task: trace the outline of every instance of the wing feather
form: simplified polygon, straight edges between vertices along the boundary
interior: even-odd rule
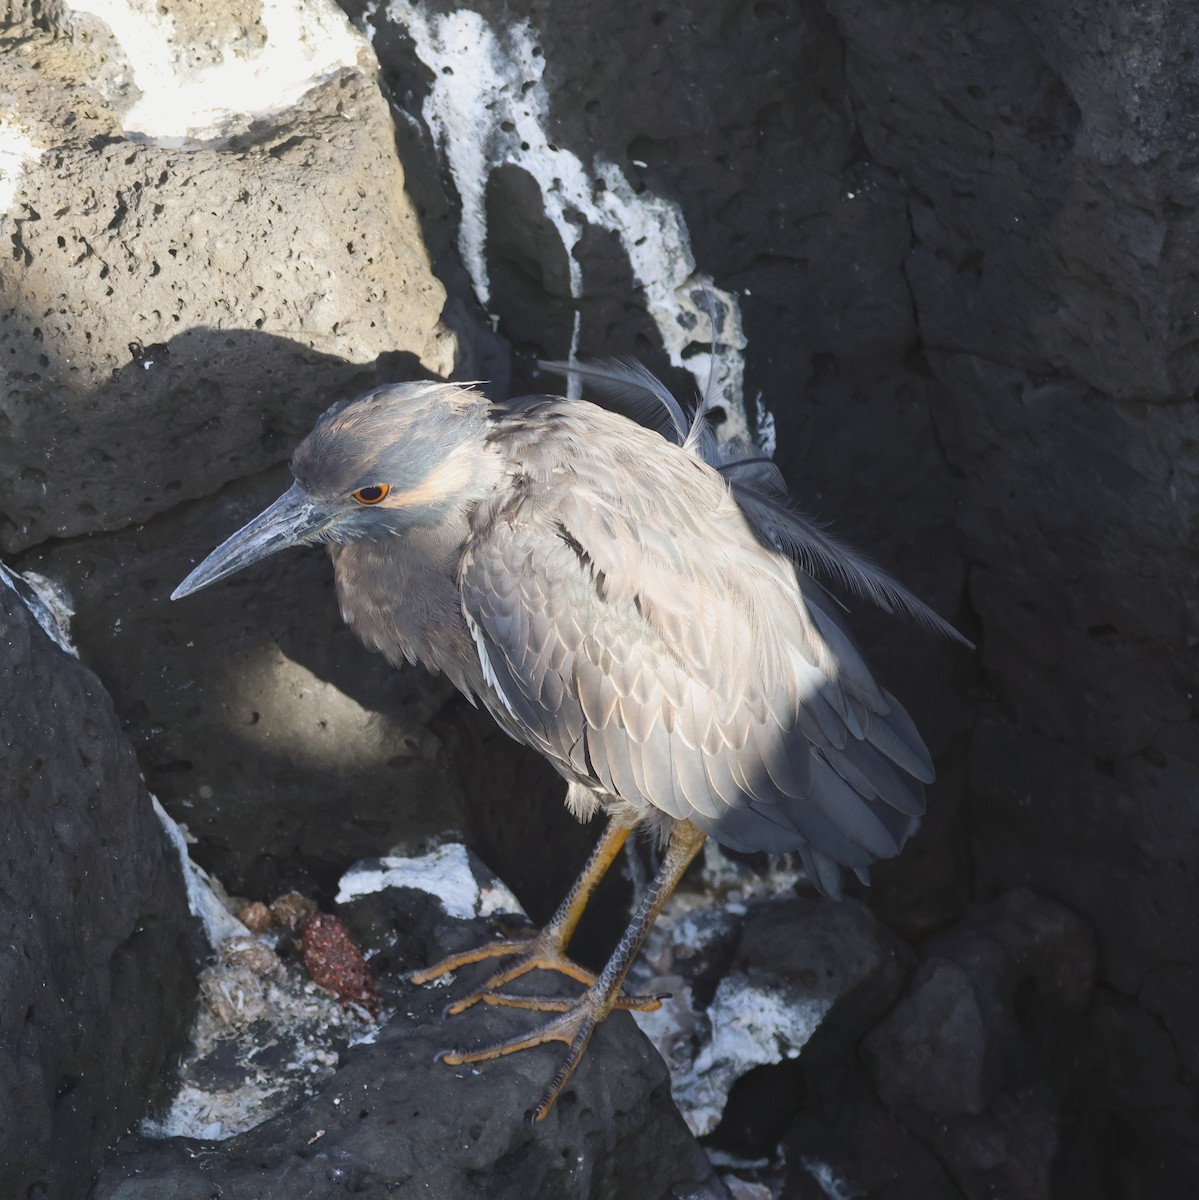
[[[479,651],[484,700],[509,732],[541,750],[566,777],[646,811],[690,821],[733,848],[801,852],[817,886],[831,892],[840,887],[840,867],[863,871],[876,859],[897,853],[923,808],[921,782],[932,778],[927,752],[902,707],[878,687],[823,591],[807,595],[786,556],[762,544],[720,476],[676,446],[586,404],[564,404],[554,412],[558,439],[542,422],[537,442],[527,438],[518,446],[521,468],[532,481],[516,506],[482,524],[464,551],[459,582],[464,613]]]

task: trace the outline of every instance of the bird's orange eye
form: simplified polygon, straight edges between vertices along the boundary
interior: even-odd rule
[[[353,498],[360,503],[366,505],[372,505],[380,503],[388,494],[391,487],[387,484],[377,484],[361,488],[352,493]]]

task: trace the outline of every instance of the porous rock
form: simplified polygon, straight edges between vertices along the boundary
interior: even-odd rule
[[[191,928],[178,860],[165,839],[112,705],[97,678],[46,636],[4,572],[0,582],[0,676],[4,681],[4,702],[0,706],[0,826],[4,831],[0,865],[0,1112],[0,1195],[69,1200],[82,1195],[110,1144],[142,1115],[165,1063],[182,1042],[194,995],[198,937]]]
[[[3,220],[14,250],[0,265],[4,302],[0,315],[0,543],[16,549],[39,543],[36,566],[64,583],[72,597],[80,653],[106,680],[155,792],[199,840],[197,856],[236,890],[266,893],[300,882],[329,886],[352,859],[461,826],[459,796],[425,722],[447,695],[417,671],[402,677],[358,647],[340,623],[324,556],[297,557],[249,578],[250,592],[222,587],[171,607],[165,597],[195,563],[285,486],[286,472],[262,475],[287,457],[326,406],[376,383],[453,371],[460,347],[473,368],[496,357],[486,337],[470,338],[468,313],[454,309],[455,335],[440,320],[446,294],[431,272],[394,146],[391,120],[368,44],[328,0],[299,0],[254,12],[187,3],[166,10],[53,6],[54,34],[27,18],[2,56],[7,135],[24,141]]]
[[[25,148],[3,221],[13,247],[1,264],[0,357],[7,377],[0,414],[0,545],[13,552],[41,541],[125,526],[279,462],[331,401],[371,383],[377,357],[402,350],[427,370],[446,375],[454,368],[455,338],[438,322],[446,294],[432,276],[392,143],[390,118],[366,44],[326,0],[298,0],[251,21],[206,6],[170,14],[113,6],[106,20],[62,4],[58,38],[29,23],[6,47],[0,70],[8,130]],[[280,46],[286,52],[316,51],[306,81],[278,75],[279,94],[268,92]],[[206,105],[260,104],[258,111],[227,113],[214,129],[185,107],[207,88]],[[219,72],[239,65],[268,90],[247,100]]]

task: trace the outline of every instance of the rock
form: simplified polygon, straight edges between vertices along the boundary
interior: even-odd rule
[[[618,1014],[601,1025],[581,1067],[546,1121],[533,1127],[524,1116],[550,1081],[561,1047],[544,1048],[473,1068],[450,1068],[437,1061],[437,1052],[451,1043],[475,1044],[537,1021],[536,1014],[478,1006],[459,1017],[441,1020],[447,989],[404,983],[404,972],[490,936],[486,920],[451,917],[446,910],[483,911],[488,901],[458,886],[466,876],[457,865],[447,871],[457,882],[442,902],[421,889],[434,876],[393,862],[379,882],[385,885],[405,869],[404,883],[363,895],[363,872],[348,890],[359,897],[340,909],[371,957],[387,1019],[372,1040],[347,1050],[336,1072],[317,1082],[315,1094],[247,1132],[218,1143],[175,1138],[157,1144],[130,1138],[96,1182],[90,1200],[190,1196],[200,1187],[239,1194],[248,1189],[263,1200],[351,1192],[367,1196],[503,1197],[641,1197],[652,1200],[668,1195],[720,1198],[724,1190],[670,1102],[666,1069],[626,1014]],[[459,990],[489,973],[494,963],[463,972]],[[475,859],[469,870],[484,875]]]
[[[455,340],[438,322],[446,294],[432,277],[393,148],[390,118],[366,44],[327,0],[296,0],[248,25],[234,11],[190,4],[168,15],[114,6],[105,20],[64,3],[55,9],[66,36],[53,38],[31,25],[4,56],[0,85],[9,106],[6,128],[27,147],[4,214],[14,249],[4,260],[0,344],[8,383],[0,408],[0,545],[13,552],[43,540],[127,526],[283,460],[327,404],[372,382],[377,357],[403,348],[412,369],[451,373]]]
[[[878,1104],[867,1086],[851,1085],[843,1097],[823,1112],[806,1111],[793,1122],[784,1142],[784,1158],[789,1165],[787,1194],[807,1200],[822,1200],[829,1196],[869,1197],[873,1200],[960,1200],[962,1193],[953,1183],[934,1153]]]
[[[1186,914],[1196,897],[1194,873],[1181,849],[1199,838],[1199,819],[1188,799],[1199,782],[1199,768],[1189,747],[1179,744],[1117,762],[1098,761],[1083,749],[1049,739],[998,714],[979,722],[971,770],[978,782],[972,802],[980,884],[994,889],[1004,881],[1016,882],[1062,899],[1092,924],[1100,947],[1101,974],[1117,991],[1139,993],[1151,971],[1167,963],[1186,963],[1193,957],[1194,929]]]
[[[682,896],[662,918],[662,930],[652,937],[631,984],[641,993],[676,992],[663,1012],[636,1015],[672,1065],[675,1099],[693,1131],[743,1154],[758,1153],[763,1146],[741,1146],[737,1132],[757,1104],[749,1080],[761,1067],[792,1062],[816,1071],[819,1063],[846,1057],[863,1034],[889,1007],[901,987],[909,953],[859,902],[785,898],[785,893],[767,900],[773,885],[745,869],[735,874],[720,868],[721,854],[707,853],[705,874],[711,887],[706,895]],[[755,1089],[772,1095],[778,1129],[785,1130],[792,1110],[783,1105],[776,1079],[762,1072]],[[742,895],[728,904],[730,875],[738,879]],[[663,975],[664,942],[672,946],[667,967],[678,975]],[[720,964],[720,975],[711,980],[711,964]],[[737,1085],[737,1104],[730,1096]]]
[[[870,161],[906,180],[912,236],[903,262],[930,377],[934,419],[958,481],[958,534],[970,567],[970,598],[982,625],[982,661],[995,698],[987,698],[971,744],[969,823],[977,864],[976,895],[989,897],[1021,884],[1062,901],[1093,925],[1102,979],[1114,992],[1166,1001],[1146,988],[1159,971],[1199,960],[1194,921],[1199,887],[1191,862],[1199,833],[1192,797],[1196,783],[1197,589],[1192,520],[1199,484],[1192,467],[1199,361],[1193,336],[1193,289],[1174,247],[1196,243],[1199,185],[1179,162],[1193,158],[1196,133],[1192,108],[1178,99],[1197,84],[1189,48],[1199,34],[1194,8],[985,2],[948,17],[939,6],[836,0],[828,8],[844,40],[847,82]],[[1062,1187],[1090,1195],[1090,1180],[1120,1177],[1113,1189],[1164,1195],[1157,1160],[1185,1160],[1191,1109],[1163,1118],[1153,1151],[1111,1135],[1134,1119],[1129,1095],[1076,1083],[1060,1092],[1082,1117],[1070,1133],[1103,1160]],[[1119,1024],[1132,1041],[1105,1036],[1099,1055],[1133,1055],[1144,1020]],[[1180,1040],[1175,1070],[1187,1060]]]
[[[943,16],[934,4],[880,6],[859,0],[838,0],[829,7],[846,41],[849,80],[867,148],[882,164],[904,173],[918,199],[912,215],[918,239],[907,267],[927,344],[968,348],[994,363],[1010,362],[1083,380],[1118,398],[1157,400],[1191,393],[1199,381],[1199,359],[1190,343],[1183,267],[1170,252],[1171,240],[1195,235],[1195,182],[1176,171],[1176,151],[1193,133],[1191,114],[1175,97],[1196,75],[1185,51],[1199,26],[1192,10],[1130,14],[1113,0],[1079,14],[1066,3],[983,4],[947,38]],[[1145,198],[1159,192],[1173,199],[1169,213],[1144,207]]]
[[[0,858],[0,1106],[0,1194],[61,1200],[82,1195],[111,1142],[137,1120],[158,1084],[160,1072],[183,1039],[194,996],[199,939],[190,923],[179,864],[163,833],[107,694],[95,676],[52,642],[14,589],[21,583],[0,567],[0,673],[5,681],[5,701],[0,707],[0,814],[5,851]]]
[[[1002,1067],[998,1047],[989,1041],[986,1019],[967,973],[958,964],[939,959],[923,964],[912,982],[911,988],[882,1025],[871,1033],[865,1043],[881,1098],[889,1108],[914,1105],[932,1117],[984,1112],[998,1089]]]
[[[1167,965],[1150,974],[1139,997],[1142,1007],[1161,1020],[1172,1037],[1182,1060],[1192,1077],[1199,1077],[1199,977],[1199,967],[1192,965]]]
[[[931,941],[901,1000],[865,1038],[862,1050],[881,1099],[921,1140],[929,1143],[968,1195],[1048,1196],[1054,1161],[1060,1146],[1061,1120],[1045,1064],[1054,1058],[1053,1043],[1069,1043],[1078,1017],[1090,1001],[1096,968],[1093,934],[1085,924],[1061,906],[1020,889],[979,909],[957,927]]]
[[[771,903],[745,923],[734,964],[745,972],[762,972],[795,985],[827,1004],[827,1012],[821,1023],[822,1043],[836,1042],[836,1054],[855,1044],[864,1030],[872,1025],[894,1002],[912,963],[909,950],[859,901],[832,902],[823,897],[813,896]]]

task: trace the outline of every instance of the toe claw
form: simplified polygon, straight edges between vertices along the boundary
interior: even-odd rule
[[[486,993],[477,992],[470,995],[451,1001],[445,1006],[444,1013],[445,1018],[458,1015],[472,1007],[480,1000],[486,998]]]

